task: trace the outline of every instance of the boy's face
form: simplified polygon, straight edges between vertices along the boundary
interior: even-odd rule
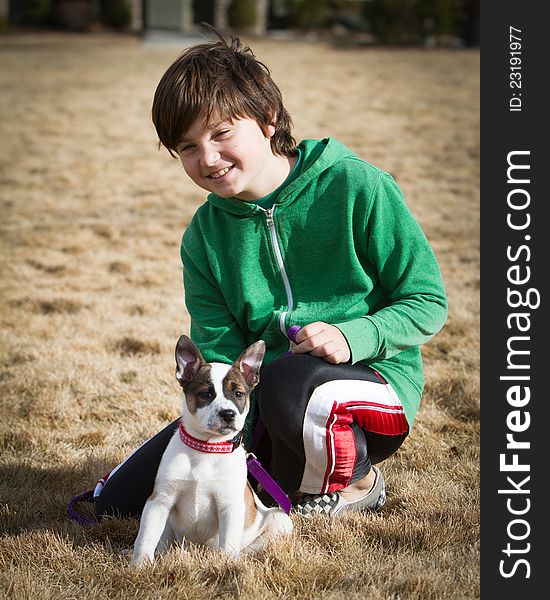
[[[187,174],[198,186],[221,197],[235,197],[242,200],[256,200],[268,194],[279,185],[271,183],[274,160],[277,161],[271,150],[270,138],[276,129],[270,124],[265,134],[255,120],[246,118],[220,122],[215,118],[211,124],[205,124],[203,118],[198,118],[185,134],[176,150]]]

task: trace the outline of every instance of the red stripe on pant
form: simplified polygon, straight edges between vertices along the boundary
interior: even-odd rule
[[[343,404],[334,402],[326,426],[327,470],[326,470],[323,483],[323,492],[335,491],[347,486],[352,476],[356,458],[356,447],[353,432],[349,426],[353,420],[352,415]]]
[[[402,406],[398,405],[384,405],[376,403],[364,401],[346,402],[345,407],[353,415],[353,421],[357,423],[363,430],[384,435],[400,435],[408,431],[408,424]]]
[[[352,476],[356,458],[356,448],[354,435],[349,425],[354,421],[363,429],[370,432],[386,435],[399,435],[404,433],[409,429],[402,407],[398,405],[388,406],[361,401],[357,402],[338,403],[334,402],[326,424],[327,467],[323,482],[322,492],[329,492],[336,491],[348,486]]]

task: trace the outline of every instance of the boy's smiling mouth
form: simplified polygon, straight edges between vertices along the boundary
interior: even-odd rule
[[[234,168],[235,165],[230,165],[232,166],[226,167],[217,171],[206,176],[206,178],[210,179],[217,180],[221,178]]]

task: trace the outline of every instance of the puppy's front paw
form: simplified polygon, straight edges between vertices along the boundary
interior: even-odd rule
[[[288,515],[282,510],[278,508],[272,508],[266,520],[265,528],[269,535],[287,535],[292,533],[293,529],[293,523],[289,515]]]
[[[227,546],[223,548],[221,548],[224,553],[229,557],[235,560],[238,560],[240,556],[240,548],[235,548],[232,546]]]
[[[134,552],[130,558],[130,566],[137,568],[141,568],[146,566],[152,564],[154,558],[144,553],[138,553]]]

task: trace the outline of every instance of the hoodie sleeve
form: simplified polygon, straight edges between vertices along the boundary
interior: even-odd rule
[[[221,290],[211,272],[207,252],[202,234],[198,223],[195,219],[187,228],[182,238],[181,249],[181,257],[183,265],[183,276],[186,307],[191,318],[190,337],[196,343],[207,362],[219,362],[232,363],[246,345],[245,336],[228,307]]]
[[[366,218],[367,258],[377,271],[378,279],[387,301],[385,306],[371,314],[337,325],[347,339],[351,352],[351,362],[389,358],[408,348],[424,344],[443,327],[447,317],[447,301],[440,270],[433,252],[421,228],[408,209],[398,186],[390,175],[382,172],[372,198],[368,205]]]

